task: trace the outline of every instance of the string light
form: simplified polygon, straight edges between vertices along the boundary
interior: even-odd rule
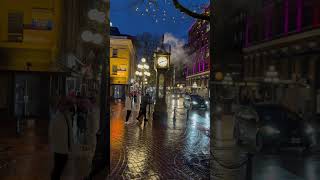
[[[185,14],[176,9],[174,5],[171,2],[171,0],[139,0],[135,5],[136,9],[134,10],[137,12],[141,10],[139,9],[144,9],[144,11],[139,13],[138,14],[142,16],[147,15],[145,16],[150,16],[155,23],[158,23],[160,18],[162,23],[186,23],[194,21],[194,19],[188,16],[185,16]],[[184,6],[188,8],[193,10],[193,12],[199,13],[203,13],[204,9],[210,1],[208,0],[197,0],[196,2],[193,0],[189,0],[184,3]]]

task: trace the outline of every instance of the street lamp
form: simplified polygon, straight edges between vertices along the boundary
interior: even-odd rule
[[[197,88],[198,87],[196,82],[194,82],[192,86],[193,88]]]
[[[227,73],[223,80],[223,84],[228,85],[233,85],[233,79],[230,74],[231,73]]]
[[[145,83],[143,82],[147,80],[146,76],[147,77],[149,77],[151,75],[150,72],[147,71],[151,68],[150,67],[147,63],[146,65],[146,59],[144,58],[141,59],[141,64],[138,64],[137,66],[138,70],[134,73],[140,78],[140,80],[142,91],[143,93],[144,91],[144,85]]]
[[[275,66],[269,66],[269,68],[264,79],[264,80],[266,83],[270,83],[272,87],[272,94],[271,92],[272,97],[272,101],[274,104],[275,100],[275,84],[279,82],[280,81],[279,78],[278,72],[276,71]]]

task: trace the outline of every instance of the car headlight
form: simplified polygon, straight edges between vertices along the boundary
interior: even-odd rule
[[[192,101],[192,104],[197,105],[195,104],[199,104],[195,101]]]
[[[306,133],[309,134],[313,133],[315,131],[313,127],[311,125],[307,125],[306,129],[305,130]]]
[[[269,134],[278,134],[281,132],[279,130],[274,128],[270,126],[265,126],[267,127],[264,127],[266,133]]]
[[[208,105],[209,103],[209,101],[206,101],[205,104]]]

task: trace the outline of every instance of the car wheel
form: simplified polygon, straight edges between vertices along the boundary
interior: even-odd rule
[[[266,149],[264,149],[265,147],[263,137],[259,132],[256,137],[256,143],[255,148],[257,152],[262,152]]]

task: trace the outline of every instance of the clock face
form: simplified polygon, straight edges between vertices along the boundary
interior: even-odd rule
[[[157,62],[158,64],[158,66],[162,67],[166,67],[168,64],[168,59],[165,57],[159,57]]]

